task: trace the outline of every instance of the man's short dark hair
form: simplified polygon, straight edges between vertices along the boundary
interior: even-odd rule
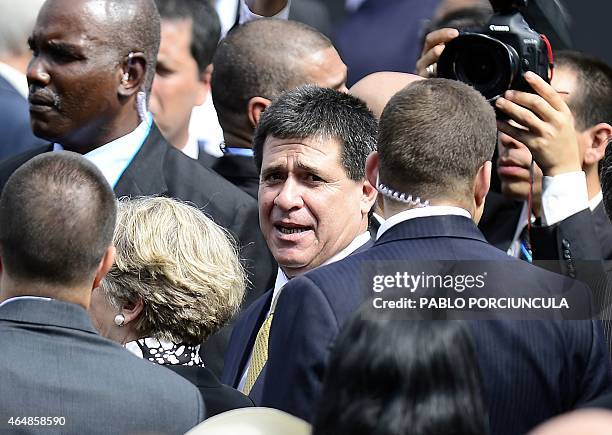
[[[380,159],[380,181],[392,188],[426,200],[436,198],[449,197],[453,198],[469,196],[478,170],[485,161],[491,160],[497,139],[497,130],[494,110],[481,94],[464,83],[445,79],[428,79],[411,84],[392,97],[381,115],[378,148]]]
[[[582,131],[599,123],[612,123],[612,68],[602,61],[586,54],[573,51],[560,51],[555,53],[556,68],[566,68],[576,73],[577,77],[576,95],[570,95],[568,106],[574,115],[577,128]]]
[[[341,145],[341,163],[348,177],[352,180],[362,180],[365,176],[365,162],[368,155],[376,149],[377,122],[365,103],[354,96],[331,89],[308,85],[285,92],[263,113],[253,139],[253,143],[256,165],[261,171],[264,143],[269,136],[281,139],[327,138],[338,139]]]
[[[14,278],[26,281],[69,285],[81,283],[95,271],[112,239],[116,217],[116,201],[113,191],[99,169],[80,155],[69,152],[53,152],[40,155],[30,160],[14,172],[7,182],[0,198],[0,252],[5,270]]]
[[[145,76],[145,88],[149,93],[154,79],[160,40],[160,20],[159,13],[153,0],[107,0],[107,22],[109,26],[108,31],[113,33],[111,39],[118,54],[118,62],[125,60],[130,52],[140,51],[144,54],[147,64]]]
[[[331,47],[332,43],[329,39],[316,30],[302,23],[275,19],[260,19],[241,26],[233,30],[220,43],[213,59],[212,90],[213,100],[218,113],[220,123],[223,128],[227,117],[236,116],[245,117],[248,101],[253,97],[259,96],[272,100],[278,97],[282,92],[311,82],[304,71],[302,59],[318,51]]]
[[[191,20],[192,26],[191,42],[190,47],[191,54],[198,66],[199,73],[203,73],[207,67],[211,63],[221,35],[221,24],[216,10],[208,0],[155,0],[158,9],[162,20]]]

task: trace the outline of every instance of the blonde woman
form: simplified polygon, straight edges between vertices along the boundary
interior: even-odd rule
[[[137,356],[167,367],[196,384],[203,396],[209,416],[228,410],[252,405],[250,399],[235,390],[221,384],[212,372],[203,366],[199,353],[199,346],[212,334],[219,330],[239,309],[246,287],[245,273],[240,263],[235,243],[225,231],[197,209],[173,199],[161,197],[147,197],[138,199],[121,201],[119,205],[116,230],[112,239],[117,251],[115,264],[100,286],[93,291],[90,311],[94,325],[102,335],[123,345]]]

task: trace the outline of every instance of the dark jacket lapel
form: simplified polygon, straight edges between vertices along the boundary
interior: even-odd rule
[[[117,197],[130,196],[163,195],[168,189],[165,180],[164,171],[163,167],[167,151],[170,146],[161,133],[155,124],[153,124],[150,132],[141,148],[121,176],[114,190]]]
[[[227,384],[237,388],[240,381],[242,374],[250,356],[258,332],[267,315],[273,294],[273,289],[270,289],[250,306],[244,313],[235,325],[232,339],[230,344],[235,342],[235,347],[229,348],[226,354],[231,357],[226,359],[226,369],[222,380]]]

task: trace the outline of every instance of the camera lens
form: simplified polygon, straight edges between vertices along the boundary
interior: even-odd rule
[[[477,34],[464,34],[447,44],[438,62],[438,76],[462,81],[472,86],[483,94],[486,98],[490,100],[504,93],[510,86],[518,70],[518,56],[513,48],[500,41],[485,35]]]

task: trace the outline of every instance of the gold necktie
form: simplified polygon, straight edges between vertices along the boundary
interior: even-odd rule
[[[273,310],[262,324],[259,330],[254,344],[251,362],[249,367],[245,384],[242,392],[247,395],[249,394],[258,377],[266,363],[268,358],[268,340],[273,317]]]

